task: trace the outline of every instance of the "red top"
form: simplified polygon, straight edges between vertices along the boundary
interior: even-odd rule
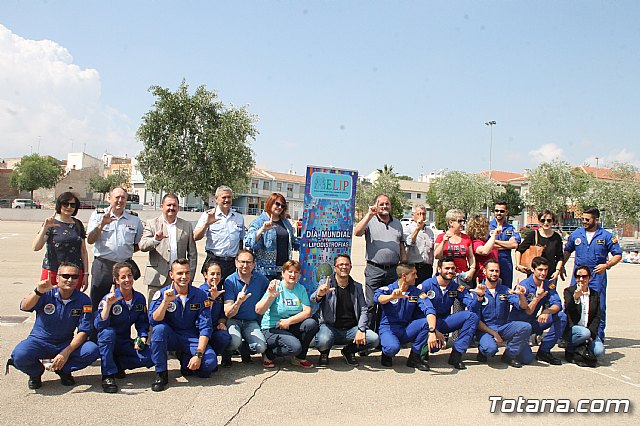
[[[476,269],[477,271],[476,276],[478,280],[478,283],[480,283],[486,278],[485,271],[483,264],[490,258],[498,260],[498,252],[497,248],[493,248],[490,254],[486,255],[481,255],[476,252],[477,248],[484,245],[487,241],[479,240],[473,240],[472,244],[473,250],[475,256],[476,264]]]
[[[468,259],[467,258],[468,254],[472,249],[472,241],[468,235],[464,233],[461,233],[461,242],[454,244],[449,240],[443,248],[442,256],[453,256],[456,267],[456,272],[459,273],[469,271]],[[441,233],[436,238],[435,244],[441,243],[445,234]]]

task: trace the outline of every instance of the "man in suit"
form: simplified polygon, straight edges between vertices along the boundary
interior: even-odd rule
[[[603,357],[605,349],[603,343],[598,334],[601,317],[600,294],[588,286],[591,278],[591,270],[587,265],[575,267],[574,274],[576,284],[564,289],[565,311],[567,318],[567,323],[564,333],[564,337],[567,342],[565,353],[565,359],[569,362],[574,362],[578,365],[596,367],[596,358]]]
[[[162,199],[161,207],[162,215],[146,222],[141,240],[139,244],[141,252],[149,252],[149,258],[144,277],[144,283],[148,288],[148,300],[151,300],[155,292],[167,284],[171,263],[175,260],[181,258],[188,258],[191,272],[191,277],[195,277],[197,262],[197,250],[193,235],[193,229],[191,223],[177,217],[179,209],[179,200],[175,194],[166,194]]]

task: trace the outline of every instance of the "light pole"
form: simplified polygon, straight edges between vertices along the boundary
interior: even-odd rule
[[[599,163],[599,157],[595,157],[596,161],[596,179],[598,179]]]
[[[496,124],[496,120],[491,120],[493,121],[487,121],[483,124],[490,127],[490,141],[489,160],[489,177],[491,180],[492,176],[492,127]]]

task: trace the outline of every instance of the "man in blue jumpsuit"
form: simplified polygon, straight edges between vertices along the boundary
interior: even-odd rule
[[[101,358],[102,386],[105,393],[114,393],[119,390],[114,378],[125,378],[125,369],[130,369],[153,366],[150,348],[146,345],[149,331],[149,322],[145,296],[133,289],[134,279],[130,264],[123,262],[114,264],[113,275],[116,286],[115,291],[105,295],[99,305],[94,320],[94,324],[98,334],[98,344]],[[131,328],[134,324],[139,337],[132,342],[131,337]]]
[[[462,360],[462,356],[467,350],[471,343],[477,327],[479,319],[478,315],[473,312],[478,301],[477,290],[473,289],[471,293],[466,286],[457,284],[453,279],[456,274],[454,259],[450,255],[438,259],[437,275],[425,281],[418,286],[431,302],[436,312],[436,334],[439,341],[445,342],[444,335],[459,329],[459,334],[454,343],[448,362],[457,369],[467,369]],[[455,300],[459,301],[469,309],[451,314],[451,310]],[[430,348],[432,353],[438,351],[439,348]]]
[[[226,291],[222,289],[222,266],[215,261],[210,260],[204,264],[202,269],[204,277],[204,282],[199,288],[205,292],[209,298],[211,306],[211,317],[213,329],[209,344],[213,349],[216,354],[222,355],[231,342],[231,337],[226,326],[226,318],[224,314],[224,303],[223,294]]]
[[[382,365],[386,367],[392,367],[392,359],[400,350],[400,344],[412,342],[412,348],[406,366],[423,371],[429,371],[428,360],[424,361],[420,357],[423,346],[429,341],[430,345],[435,341],[435,329],[436,321],[434,309],[425,294],[414,286],[417,278],[417,272],[415,266],[401,262],[396,268],[399,279],[390,285],[375,290],[374,297],[374,303],[380,303],[382,314],[379,332],[380,341],[382,348]]]
[[[554,365],[561,365],[562,362],[551,354],[551,350],[563,334],[566,323],[566,316],[562,310],[562,302],[556,290],[556,285],[546,279],[548,271],[548,261],[542,257],[534,257],[531,266],[533,273],[519,284],[524,288],[524,292],[517,288],[520,299],[525,298],[527,302],[527,308],[523,309],[524,304],[514,305],[508,319],[510,321],[526,321],[532,326],[532,333],[542,335],[545,329],[550,329],[542,340],[535,359]],[[529,345],[523,345],[519,359],[524,364],[528,364],[533,361],[533,355]]]
[[[150,305],[149,312],[150,322],[153,327],[152,334],[152,359],[155,365],[156,377],[152,387],[152,391],[163,391],[168,383],[167,362],[167,351],[176,351],[180,362],[182,376],[188,376],[194,373],[200,377],[207,378],[217,366],[217,358],[215,352],[208,344],[212,331],[210,301],[206,293],[190,284],[191,280],[189,261],[184,258],[173,261],[171,267],[170,276],[172,283],[156,292]]]
[[[87,339],[91,330],[92,310],[90,297],[75,289],[80,278],[78,266],[63,261],[58,268],[57,288],[53,286],[49,279],[40,281],[35,289],[22,299],[20,309],[29,312],[36,311],[36,320],[30,335],[16,346],[11,355],[10,363],[29,376],[28,389],[39,389],[42,385],[41,377],[45,369],[40,359],[51,359],[51,368],[60,378],[64,387],[76,384],[70,372],[86,368],[99,357],[98,347]],[[74,335],[76,328],[78,332]]]
[[[517,286],[514,294],[507,286],[500,283],[500,269],[498,261],[492,258],[484,263],[486,279],[477,287],[479,291],[477,308],[480,316],[477,336],[479,340],[479,345],[477,359],[481,362],[486,362],[488,357],[492,357],[497,353],[499,344],[507,342],[506,348],[501,358],[506,364],[518,368],[522,367],[522,363],[517,359],[523,347],[528,344],[528,339],[531,334],[532,327],[528,322],[518,321],[507,321],[512,306],[519,306],[523,309],[527,309],[528,304],[525,298],[519,296],[524,294],[524,287]]]
[[[507,204],[503,201],[496,201],[494,211],[495,218],[490,221],[489,226],[490,230],[500,229],[495,238],[495,246],[499,249],[498,257],[502,282],[506,286],[512,288],[513,272],[512,251],[517,248],[521,240],[520,234],[515,229],[507,220],[509,218]]]
[[[596,208],[586,210],[583,214],[583,228],[576,229],[568,238],[564,251],[564,265],[574,250],[575,252],[574,271],[577,266],[588,266],[592,276],[589,287],[598,292],[600,296],[601,320],[598,335],[603,343],[605,339],[606,310],[607,270],[617,264],[622,258],[622,251],[616,238],[609,232],[603,229],[599,224],[600,211]],[[561,273],[563,280],[566,273],[563,266]],[[571,285],[576,285],[575,279],[572,274]],[[608,259],[609,252],[613,258]]]

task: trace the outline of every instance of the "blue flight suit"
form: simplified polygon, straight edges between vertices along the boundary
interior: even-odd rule
[[[458,337],[454,343],[454,349],[461,354],[466,352],[471,343],[476,330],[479,319],[478,315],[473,311],[478,301],[475,293],[470,293],[465,285],[458,285],[454,280],[450,281],[443,293],[438,282],[438,276],[434,276],[420,284],[418,288],[422,290],[431,302],[436,312],[436,329],[442,333],[447,334],[460,329]],[[451,314],[452,305],[456,299],[469,309]],[[440,349],[437,349],[431,352],[436,352]]]
[[[66,305],[62,301],[58,289],[54,288],[40,297],[38,301],[33,308],[25,311],[31,312],[36,311],[36,320],[33,328],[29,336],[15,347],[11,355],[16,368],[31,377],[40,377],[45,371],[40,359],[52,359],[68,346],[73,339],[75,330],[89,334],[91,330],[92,310],[91,299],[86,295],[75,289]],[[90,341],[85,341],[79,348],[72,352],[62,369],[64,373],[80,370],[92,364],[99,356],[98,346]]]
[[[617,255],[621,255],[622,251],[616,238],[609,232],[598,226],[589,245],[584,228],[578,228],[569,236],[564,251],[568,253],[575,252],[574,271],[576,266],[588,266],[591,272],[592,276],[588,286],[600,294],[601,319],[598,334],[603,343],[605,338],[606,316],[606,303],[607,273],[595,274],[593,271],[596,265],[606,263],[608,258],[608,254]],[[571,285],[575,285],[575,278],[572,273],[572,278]]]
[[[435,314],[435,310],[423,292],[414,286],[410,286],[406,294],[410,297],[392,300],[385,304],[380,304],[382,312],[379,334],[383,354],[392,357],[399,352],[402,344],[412,342],[412,350],[419,354],[428,339],[429,327],[425,317],[430,314]],[[374,294],[374,303],[379,303],[378,299],[382,295],[391,295],[394,290],[400,288],[397,281],[390,285],[377,289]]]
[[[500,268],[500,278],[502,279],[502,283],[508,287],[512,287],[513,275],[513,269],[512,254],[513,250],[506,250],[498,249],[498,260]],[[521,236],[512,225],[505,221],[505,223],[502,228],[502,232],[496,236],[496,240],[501,241],[509,241],[513,236],[518,244],[521,242]],[[496,229],[498,225],[495,218],[489,222],[489,229],[492,230]]]
[[[209,297],[211,308],[212,333],[209,344],[213,349],[216,354],[222,354],[231,342],[231,336],[227,330],[217,330],[218,323],[221,318],[225,318],[223,307],[224,307],[224,299],[222,294],[216,299],[214,300]],[[209,286],[205,281],[199,288],[209,295]]]
[[[140,293],[134,290],[130,307],[123,298],[112,305],[110,313],[106,320],[102,319],[101,312],[106,305],[105,296],[98,306],[94,321],[94,325],[98,333],[98,347],[100,351],[102,376],[106,376],[115,374],[120,371],[142,367],[150,367],[154,365],[151,359],[151,350],[148,344],[141,352],[136,350],[131,339],[131,326],[134,324],[139,337],[148,337],[150,327],[147,312],[146,298]],[[118,298],[122,296],[120,289],[116,289],[115,294]]]
[[[190,358],[196,353],[200,335],[211,337],[212,329],[210,302],[206,293],[190,284],[184,305],[179,296],[168,306],[163,321],[157,321],[153,320],[153,314],[161,304],[164,298],[164,292],[171,288],[171,284],[164,287],[155,293],[149,307],[149,316],[150,322],[153,327],[151,348],[153,361],[157,373],[167,371],[167,351],[179,351],[183,353],[180,360],[181,368],[186,369]],[[194,372],[200,377],[208,378],[217,365],[217,356],[211,347],[207,346],[202,358],[200,368]]]
[[[556,343],[563,334],[567,320],[566,315],[562,310],[562,302],[556,290],[556,285],[552,283],[548,280],[544,280],[543,287],[547,294],[543,299],[539,301],[533,313],[529,316],[518,304],[513,306],[507,321],[522,321],[527,322],[531,325],[533,334],[541,335],[547,328],[549,330],[542,340],[539,351],[550,352]],[[529,303],[534,299],[537,288],[532,275],[519,283],[526,289],[525,297]],[[537,320],[538,313],[544,308],[548,308],[554,305],[561,309],[558,313],[549,316],[548,320],[541,325]],[[527,364],[533,361],[533,355],[528,344],[523,346],[519,359],[522,363]]]
[[[510,293],[510,289],[506,285],[498,284],[495,290],[495,297],[487,287],[483,302],[476,305],[481,321],[489,328],[499,333],[502,339],[508,342],[504,352],[510,359],[517,359],[524,345],[528,345],[528,339],[531,334],[531,327],[530,323],[522,321],[508,321],[508,317],[512,306],[519,305],[519,295]],[[489,333],[478,330],[477,335],[479,342],[479,351],[484,355],[488,357],[494,356],[498,350],[498,346],[494,337]]]

